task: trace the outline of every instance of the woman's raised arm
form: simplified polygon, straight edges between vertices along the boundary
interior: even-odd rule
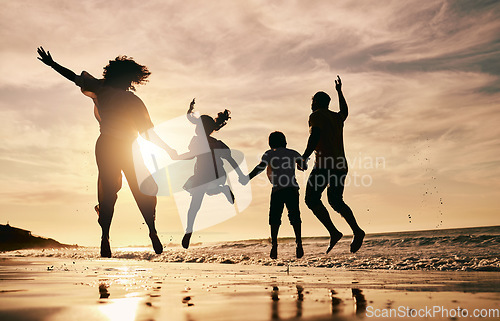
[[[72,71],[60,65],[53,60],[49,51],[46,52],[43,47],[38,47],[37,51],[39,55],[38,59],[44,63],[52,68],[60,74],[69,80],[73,82],[75,81],[76,74]]]

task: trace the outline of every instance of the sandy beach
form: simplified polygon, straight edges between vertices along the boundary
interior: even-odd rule
[[[225,0],[221,1],[121,1],[5,0],[1,2],[0,96],[0,321],[179,321],[468,320],[500,320],[500,0],[314,1]]]
[[[0,320],[44,320],[48,321],[71,320],[138,320],[331,320],[346,320],[369,319],[379,317],[387,319],[417,319],[458,320],[474,318],[474,313],[483,315],[482,320],[497,320],[500,307],[500,274],[496,272],[357,270],[329,268],[286,266],[263,266],[232,264],[194,263],[169,263],[122,259],[73,259],[44,257],[40,258],[16,257],[13,252],[0,255]]]

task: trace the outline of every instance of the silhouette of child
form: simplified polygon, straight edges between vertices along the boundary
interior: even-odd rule
[[[188,212],[186,231],[182,241],[182,246],[187,249],[189,245],[193,230],[194,221],[199,210],[205,194],[212,195],[223,193],[231,204],[234,204],[235,199],[230,187],[226,182],[226,173],[223,166],[223,158],[235,169],[239,177],[240,182],[244,183],[246,177],[242,172],[237,163],[231,155],[231,151],[227,145],[221,141],[214,138],[210,135],[215,131],[218,131],[225,126],[230,117],[230,113],[227,109],[219,113],[215,120],[210,116],[202,114],[199,118],[193,111],[195,102],[194,98],[187,113],[188,120],[196,125],[195,134],[188,147],[189,151],[183,154],[177,155],[172,155],[172,158],[178,160],[186,160],[196,158],[194,173],[184,184],[183,188],[190,193],[192,198]]]
[[[262,157],[261,161],[248,175],[249,180],[268,168],[268,176],[273,186],[270,201],[269,221],[271,232],[272,248],[269,256],[273,259],[277,259],[277,249],[278,245],[277,238],[278,233],[281,222],[281,217],[285,204],[288,211],[288,216],[290,223],[294,229],[296,241],[296,257],[300,258],[304,255],[301,238],[301,224],[299,204],[299,188],[295,176],[295,166],[298,165],[299,170],[305,170],[307,166],[297,151],[286,148],[287,143],[285,135],[281,132],[275,131],[269,135],[269,145],[271,149],[265,152]]]

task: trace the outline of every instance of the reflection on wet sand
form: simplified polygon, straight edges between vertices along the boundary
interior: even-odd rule
[[[278,303],[279,299],[279,289],[277,286],[273,286],[273,289],[271,293],[271,297],[272,301],[271,306],[272,304],[271,312],[272,310],[271,319],[275,320],[276,319],[280,319],[279,314],[279,307]]]
[[[102,320],[117,321],[132,321],[143,320],[154,321],[157,310],[156,302],[161,296],[161,282],[155,282],[155,285],[150,288],[150,292],[148,296],[138,295],[140,293],[129,293],[130,297],[110,299],[111,294],[109,290],[112,285],[106,280],[100,280],[98,287],[100,304],[97,309],[101,314],[106,317]]]
[[[277,286],[273,286],[273,289],[271,293],[272,305],[271,311],[272,311],[271,315],[271,319],[275,320],[277,319],[281,319],[279,313],[279,289]],[[303,295],[304,290],[303,286],[298,284],[296,286],[297,293],[296,302],[296,310],[295,317],[298,318],[302,317],[303,306],[304,294]]]
[[[11,257],[5,263],[0,255],[0,320],[42,320],[46,321],[79,320],[92,321],[115,320],[154,321],[169,320],[174,321],[267,320],[352,320],[369,319],[370,313],[376,309],[387,309],[406,305],[418,308],[437,305],[451,309],[458,307],[470,309],[499,309],[500,275],[488,272],[475,272],[453,273],[453,281],[448,272],[394,271],[351,271],[339,269],[294,268],[288,276],[283,266],[275,267],[248,265],[149,262],[132,260],[70,260],[55,258],[23,258]],[[483,320],[499,320],[492,317]]]
[[[297,308],[296,313],[296,317],[300,317],[302,316],[303,302],[304,298],[304,294],[303,293],[304,289],[302,285],[297,284],[296,286],[297,292],[296,306]]]
[[[352,296],[354,297],[356,306],[356,315],[364,314],[366,310],[367,305],[367,301],[361,290],[356,288],[352,288]]]
[[[329,294],[331,299],[332,315],[335,315],[339,313],[342,309],[341,310],[342,299],[339,298],[335,296],[337,293],[335,290],[331,289]]]
[[[272,310],[271,318],[272,320],[283,319],[280,317],[279,310],[279,289],[277,286],[273,286],[273,289],[271,293],[272,305],[272,307],[271,312]],[[304,293],[303,295],[304,290],[303,286],[302,286],[298,284],[296,286],[297,293],[296,300],[296,310],[295,317],[291,319],[293,319],[302,317],[303,307]]]
[[[355,305],[355,316],[362,317],[366,311],[367,301],[361,289],[355,288],[351,289]],[[329,289],[329,296],[331,300],[331,312],[332,316],[340,316],[343,311],[343,307],[344,303],[342,299],[337,296],[339,294],[333,289]],[[284,319],[280,317],[279,305],[279,290],[278,286],[274,285],[271,294],[271,319],[273,320]],[[303,309],[304,293],[310,293],[308,292],[304,292],[304,288],[301,284],[296,284],[296,308],[295,315],[292,319],[301,318],[303,315]]]
[[[132,321],[136,320],[138,310],[141,299],[140,297],[133,297],[131,298],[124,298],[111,300],[106,302],[105,304],[99,305],[98,309],[107,319],[104,320],[115,321]]]
[[[108,291],[108,287],[110,287],[105,283],[100,283],[99,286],[99,292],[100,296],[99,299],[105,299],[109,298],[110,294]]]

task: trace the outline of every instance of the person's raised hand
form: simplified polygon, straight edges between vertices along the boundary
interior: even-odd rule
[[[43,47],[39,47],[37,50],[39,57],[36,57],[45,64],[52,67],[54,63],[54,61],[51,56],[49,51],[45,52],[44,48]]]
[[[337,91],[341,91],[341,89],[342,83],[340,78],[338,74],[337,76],[337,79],[335,79],[335,87]]]
[[[193,111],[195,103],[195,99],[194,97],[190,104],[190,106],[188,112],[189,113],[191,113]]]

